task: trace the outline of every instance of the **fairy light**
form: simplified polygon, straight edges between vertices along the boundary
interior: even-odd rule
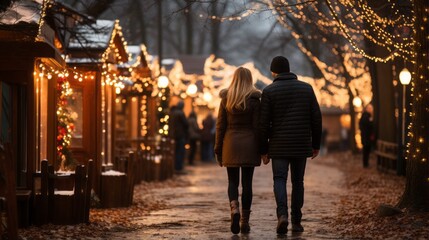
[[[349,42],[354,49],[362,55],[367,58],[377,62],[386,62],[391,60],[396,56],[399,54],[396,52],[390,51],[389,55],[385,57],[378,57],[368,54],[355,42],[353,38],[350,34],[350,30],[349,29],[343,21],[338,15],[333,4],[332,4],[330,0],[325,0],[332,16],[335,20],[337,24],[344,36]]]
[[[74,129],[74,120],[72,114],[73,114],[68,107],[68,98],[74,93],[66,77],[62,74],[57,77],[57,143],[57,160],[59,164],[61,170],[68,170],[68,166],[73,165],[74,161],[70,149],[71,142]]]
[[[67,78],[69,76],[81,76],[83,75],[72,68],[63,68],[61,69],[55,68],[46,64],[40,60],[36,60],[36,67],[33,75],[37,83],[36,93],[39,94],[39,83],[43,81],[56,81],[56,110],[55,110],[57,122],[56,127],[57,127],[56,134],[56,160],[60,170],[68,170],[70,166],[74,164],[74,159],[70,150],[70,146],[74,129],[74,118],[73,114],[68,107],[68,99],[73,95],[73,91]]]
[[[110,55],[114,55],[115,58],[118,64],[123,64],[123,63],[128,61],[127,44],[123,35],[122,28],[119,23],[119,20],[115,20],[113,27],[113,29],[109,42],[108,46],[106,50],[102,55],[102,62],[107,63],[110,56]],[[123,47],[124,55],[122,55],[118,48],[118,43],[115,39],[119,39],[120,43]]]
[[[201,13],[197,15],[201,18],[210,19],[214,21],[224,22],[227,21],[239,21],[243,20],[248,17],[259,11],[260,11],[258,3],[251,3],[251,6],[249,6],[241,12],[227,16],[223,16],[209,15],[202,13]]]
[[[50,0],[43,0],[41,10],[40,17],[38,25],[38,29],[37,34],[35,40],[36,41],[43,41],[41,37],[42,35],[42,28],[45,22],[44,18],[45,18],[48,6],[48,5],[50,2]]]

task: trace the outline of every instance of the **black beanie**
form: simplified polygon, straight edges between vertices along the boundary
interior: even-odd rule
[[[272,59],[272,60],[270,68],[271,72],[279,74],[282,73],[290,72],[289,62],[288,59],[282,56],[277,56]]]

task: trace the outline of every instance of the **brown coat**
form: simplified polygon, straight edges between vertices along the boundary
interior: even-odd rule
[[[226,167],[247,167],[260,166],[261,162],[258,143],[258,128],[260,101],[261,93],[258,91],[253,92],[246,101],[246,109],[242,111],[227,112],[226,107],[226,90],[222,90],[220,93],[222,100],[220,105],[218,117],[216,125],[216,129],[215,152],[217,156],[217,160],[222,162],[222,165]]]

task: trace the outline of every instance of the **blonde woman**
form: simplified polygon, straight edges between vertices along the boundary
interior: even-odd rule
[[[254,166],[261,166],[261,157],[259,152],[257,132],[258,127],[260,102],[261,92],[254,87],[251,72],[248,68],[239,67],[234,73],[232,81],[228,89],[220,91],[221,100],[216,127],[215,154],[219,165],[227,168],[228,180],[228,194],[231,210],[231,232],[237,235],[240,231],[247,234],[250,231],[249,218],[251,210],[252,198],[252,185]],[[241,198],[242,210],[240,215],[238,198],[239,194],[238,188],[240,181],[240,168],[241,172],[242,196]]]

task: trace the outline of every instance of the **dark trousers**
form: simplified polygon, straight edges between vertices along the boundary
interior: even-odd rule
[[[369,168],[369,158],[371,150],[371,144],[366,144],[364,145],[363,146],[363,167],[367,168],[368,166]]]
[[[185,138],[176,138],[175,141],[175,170],[179,171],[183,170],[184,160],[186,151],[185,150],[185,145],[186,141]]]
[[[291,217],[292,223],[300,223],[302,216],[301,208],[303,207],[304,197],[304,176],[306,164],[306,157],[287,157],[289,158],[277,159],[272,159],[272,166],[274,185],[274,192],[277,205],[277,217],[284,215],[288,217],[287,191],[286,186],[289,168],[290,165],[291,175],[292,188],[291,203]]]
[[[190,139],[189,142],[189,148],[190,146],[189,150],[188,161],[190,165],[193,165],[194,164],[194,160],[196,151],[197,143],[197,139]]]
[[[204,162],[208,162],[213,160],[214,159],[214,155],[213,144],[211,141],[201,141],[201,160]]]
[[[252,186],[254,167],[241,167],[242,177],[241,175],[242,191],[242,197],[241,199],[242,209],[249,210],[251,209],[252,199],[253,195]],[[228,193],[229,201],[238,200],[239,193],[238,189],[240,180],[239,176],[240,174],[240,167],[227,167],[228,181]]]

